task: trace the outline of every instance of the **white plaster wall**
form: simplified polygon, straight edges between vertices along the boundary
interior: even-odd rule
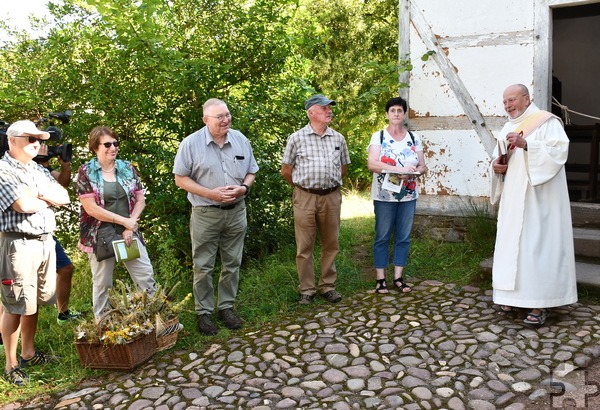
[[[502,46],[473,47],[448,50],[448,56],[469,93],[484,116],[505,116],[502,102],[502,93],[507,86],[516,83],[524,83],[530,87],[532,82],[533,47],[521,45],[506,45]],[[425,62],[421,61],[420,56],[426,53],[425,45],[420,40],[413,42],[411,36],[411,49],[419,58],[413,58],[413,68],[410,78],[410,99],[409,104],[416,117],[435,116],[456,116],[465,115],[462,108],[435,61],[431,58]]]
[[[424,14],[437,35],[444,37],[449,36],[460,36],[487,33],[497,33],[524,30],[531,30],[533,26],[533,1],[541,0],[460,0],[456,1],[440,0],[412,0]]]
[[[489,196],[490,186],[489,166],[490,162],[484,148],[475,132],[456,130],[440,130],[430,131],[418,132],[424,141],[425,158],[429,171],[421,180],[421,192],[430,195],[456,195],[478,197]]]
[[[502,101],[502,92],[509,84],[522,83],[531,88],[534,76],[533,69],[534,52],[533,29],[533,2],[520,0],[464,0],[452,2],[444,0],[413,0],[415,5],[423,12],[434,34],[439,38],[448,58],[483,116],[505,117]],[[473,129],[459,130],[432,130],[418,129],[425,146],[427,163],[430,170],[422,185],[422,192],[428,195],[453,195],[473,197],[489,197],[490,184],[489,165],[491,160]],[[464,111],[433,58],[424,62],[419,58],[428,51],[415,29],[411,25],[410,52],[413,69],[410,75],[409,105],[414,117],[453,117],[464,116]],[[505,45],[502,40],[495,42],[496,34],[518,32],[523,40]],[[531,39],[526,36],[531,30]],[[499,129],[491,129],[493,134]]]

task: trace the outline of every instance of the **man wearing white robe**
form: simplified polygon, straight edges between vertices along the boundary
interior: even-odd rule
[[[575,303],[577,299],[575,264],[571,213],[564,165],[568,155],[569,140],[558,117],[541,110],[531,102],[527,87],[518,83],[507,88],[503,95],[503,101],[509,120],[497,136],[498,143],[492,164],[493,180],[491,200],[493,204],[497,199],[497,191],[501,190],[493,268],[493,299],[505,312],[515,307],[532,309],[524,323],[539,325],[544,323],[549,308]],[[508,165],[503,165],[498,156],[502,144],[507,147]]]

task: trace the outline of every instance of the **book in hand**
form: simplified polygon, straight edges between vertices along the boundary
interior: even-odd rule
[[[498,163],[502,165],[507,165],[508,161],[508,159],[506,141],[500,140],[498,140],[498,146],[499,156]]]
[[[138,238],[133,238],[130,246],[126,246],[125,240],[116,240],[112,242],[115,253],[116,262],[127,261],[138,258],[140,257],[139,242]]]
[[[411,172],[407,171],[408,172],[397,172],[385,170],[383,170],[382,173],[389,174],[403,175],[414,176],[419,176],[421,175],[419,171],[415,171]]]
[[[404,184],[404,180],[400,176],[406,175],[417,176],[421,174],[418,172],[413,172],[397,173],[385,172],[385,176],[382,184],[382,188],[389,191],[398,193],[401,192],[402,188]]]

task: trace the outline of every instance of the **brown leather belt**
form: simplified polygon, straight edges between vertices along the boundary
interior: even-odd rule
[[[296,187],[304,191],[308,192],[312,194],[321,195],[327,195],[338,190],[341,186],[336,186],[331,188],[321,189],[312,189],[301,187],[303,186],[296,185]]]
[[[52,235],[45,233],[47,234],[34,235],[25,233],[15,232],[0,232],[0,237],[2,237],[12,239],[23,239],[34,240],[45,241]]]

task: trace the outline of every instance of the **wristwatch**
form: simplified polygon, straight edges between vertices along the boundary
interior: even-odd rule
[[[250,190],[250,186],[246,184],[241,184],[241,186],[243,186],[246,190],[245,195],[247,196],[249,194]]]

